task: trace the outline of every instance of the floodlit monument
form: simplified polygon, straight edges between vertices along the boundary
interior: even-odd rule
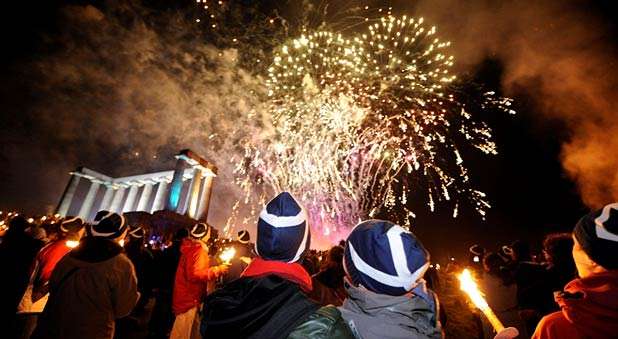
[[[213,181],[217,174],[217,167],[204,159],[189,149],[184,149],[175,156],[177,160],[175,169],[166,171],[115,178],[100,173],[84,167],[80,167],[73,171],[56,210],[61,216],[75,215],[91,221],[98,210],[107,210],[120,213],[139,212],[153,213],[164,210],[186,216],[192,219],[206,221],[211,197]]]

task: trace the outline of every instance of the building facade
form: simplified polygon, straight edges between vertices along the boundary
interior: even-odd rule
[[[114,178],[84,167],[80,167],[70,173],[71,176],[55,212],[61,216],[74,215],[79,216],[90,222],[98,210],[106,210],[121,213],[138,211],[152,213],[161,210],[166,210],[185,215],[197,220],[206,220],[210,203],[213,181],[217,174],[217,167],[190,150],[185,149],[175,156],[177,160],[175,169],[166,171]]]

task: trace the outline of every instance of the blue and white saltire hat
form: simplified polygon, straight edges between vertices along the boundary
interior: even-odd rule
[[[257,228],[257,240],[255,246],[256,252],[262,259],[280,261],[291,263],[299,261],[310,246],[310,233],[306,211],[289,192],[282,192],[269,202],[261,212],[259,218]]]
[[[368,220],[360,223],[355,227],[347,238],[344,256],[344,268],[349,280],[356,285],[361,285],[372,292],[397,296],[402,295],[412,290],[423,276],[429,265],[429,253],[412,233],[391,222],[382,220]]]
[[[124,217],[125,216],[112,212],[103,210],[98,212],[97,213],[93,222],[89,230],[89,234],[94,237],[97,237],[109,239],[114,239],[119,237],[127,230],[128,226]]]

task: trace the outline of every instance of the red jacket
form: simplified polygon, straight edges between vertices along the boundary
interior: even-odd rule
[[[556,300],[561,308],[561,311],[550,314],[544,317],[538,325],[532,339],[539,339],[555,338],[566,339],[593,338],[618,338],[618,271],[613,271],[595,274],[585,278],[576,279],[568,283],[564,289],[566,293],[556,296]]]
[[[39,266],[39,271],[37,279],[43,282],[49,282],[52,272],[56,265],[71,249],[66,244],[66,239],[62,239],[54,242],[44,247],[38,254],[37,259]]]
[[[183,313],[200,304],[207,291],[207,281],[215,279],[221,275],[223,271],[220,266],[210,267],[207,247],[203,242],[196,240],[184,239],[181,245],[181,256],[176,273],[173,294],[172,311],[177,315]]]

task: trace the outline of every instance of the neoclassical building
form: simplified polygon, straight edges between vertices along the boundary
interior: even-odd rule
[[[181,150],[176,156],[177,161],[175,169],[166,171],[115,178],[100,173],[84,167],[80,167],[73,171],[56,210],[61,216],[74,215],[79,216],[90,222],[98,210],[107,210],[121,213],[134,212],[144,212],[153,213],[157,211],[165,210],[184,215],[196,220],[206,220],[208,212],[212,190],[213,181],[217,174],[217,167],[204,159],[189,149]]]

